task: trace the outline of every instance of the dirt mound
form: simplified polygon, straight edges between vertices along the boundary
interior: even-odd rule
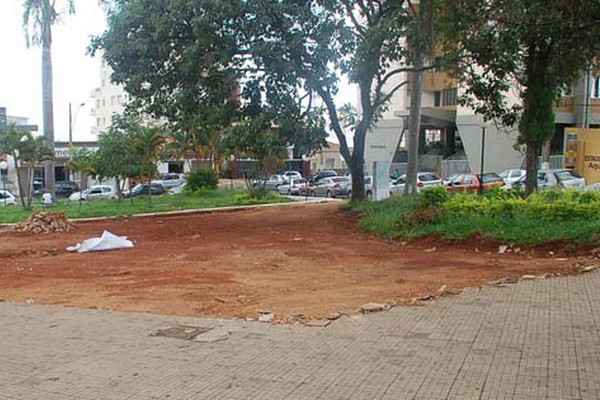
[[[68,232],[74,228],[74,226],[68,219],[64,213],[40,211],[30,216],[25,223],[17,225],[14,229],[18,232],[26,232],[38,234],[40,233],[63,232]]]

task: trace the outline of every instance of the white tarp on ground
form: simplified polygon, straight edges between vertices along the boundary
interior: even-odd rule
[[[108,231],[104,231],[101,237],[96,237],[88,239],[74,246],[67,247],[67,251],[72,252],[77,252],[81,253],[85,252],[109,250],[130,248],[134,247],[133,243],[124,236],[117,236]]]

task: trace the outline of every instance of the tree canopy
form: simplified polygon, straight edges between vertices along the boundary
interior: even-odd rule
[[[453,51],[456,63],[455,69],[466,89],[467,97],[462,100],[487,120],[496,120],[507,126],[519,125],[519,143],[527,146],[527,193],[531,192],[536,187],[537,151],[541,144],[554,135],[554,121],[553,106],[561,88],[572,83],[600,53],[600,3],[596,0],[492,0],[488,1],[472,0],[446,0],[444,9],[446,44],[445,48]],[[511,92],[516,90],[520,98],[520,103],[511,102]]]
[[[341,153],[352,171],[355,198],[364,198],[364,156],[366,135],[385,109],[391,97],[405,82],[393,83],[395,77],[411,69],[405,46],[406,23],[412,19],[407,1],[393,2],[354,0],[249,1],[237,0],[227,1],[191,0],[170,1],[154,0],[114,0],[108,11],[108,30],[91,44],[93,49],[103,49],[105,58],[114,71],[112,80],[123,85],[138,101],[137,105],[154,116],[165,117],[176,124],[195,114],[227,102],[232,91],[239,85],[245,88],[243,102],[249,102],[254,107],[261,103],[261,118],[267,115],[275,126],[288,126],[291,119],[295,121],[295,130],[280,129],[281,134],[292,134],[286,141],[306,154],[317,140],[325,136],[310,119],[317,105],[325,108],[329,117],[329,127],[340,143]],[[342,74],[359,88],[360,112],[355,124],[345,130],[334,101]],[[347,141],[347,134],[354,134],[352,151]]]

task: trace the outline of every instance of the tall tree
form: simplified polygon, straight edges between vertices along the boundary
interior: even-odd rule
[[[421,114],[423,83],[423,76],[426,60],[431,59],[434,41],[433,34],[433,26],[435,6],[435,0],[420,0],[416,5],[409,1],[410,10],[414,20],[409,24],[410,28],[407,38],[411,62],[414,69],[410,86],[410,98],[408,148],[405,194],[418,194],[417,183],[419,142],[421,125]]]
[[[54,152],[54,130],[53,107],[53,83],[52,60],[51,50],[52,44],[52,27],[60,18],[62,12],[57,7],[56,0],[24,0],[23,26],[25,30],[27,46],[33,45],[42,47],[42,57],[41,61],[42,69],[43,126],[44,126],[44,135],[47,147]],[[53,193],[55,177],[53,160],[49,160],[45,162],[45,187]],[[67,0],[65,4],[67,13],[74,14],[74,5],[73,0]]]
[[[488,120],[496,120],[506,126],[518,125],[519,133],[518,143],[526,146],[526,193],[529,194],[537,188],[537,154],[540,146],[554,135],[554,103],[563,85],[569,85],[600,53],[600,2],[596,0],[488,0],[446,0],[444,15],[445,19],[446,49],[453,51],[457,61],[456,65],[459,77],[466,87],[467,97],[462,101]],[[511,100],[511,94],[516,88],[521,104],[515,104]]]
[[[275,101],[269,102],[278,115],[290,114],[285,107],[295,102],[294,108],[303,111],[290,113],[304,122],[318,98],[327,110],[330,128],[340,143],[341,153],[351,170],[354,189],[352,195],[356,200],[364,198],[364,159],[366,136],[388,106],[390,98],[407,82],[397,82],[397,77],[414,69],[407,60],[406,37],[407,24],[412,18],[406,1],[349,0],[334,1],[326,0],[278,1],[267,0],[218,2],[207,0],[185,0],[174,2],[154,0],[115,0],[108,14],[108,30],[93,42],[92,48],[104,48],[106,59],[114,71],[113,79],[120,83],[150,111],[168,115],[166,107],[193,98],[204,100],[212,85],[238,81],[246,85],[254,83],[259,100],[286,98],[279,108]],[[360,112],[353,127],[345,130],[336,107],[335,96],[338,92],[341,74],[358,86]],[[352,133],[354,137],[351,151],[346,135]]]
[[[139,122],[133,117],[127,115],[125,116],[114,116],[112,122],[107,131],[100,134],[96,156],[95,174],[99,179],[114,178],[119,199],[122,199],[125,183],[128,178],[136,177],[141,175],[140,167],[140,160],[133,148],[134,137],[141,128]]]

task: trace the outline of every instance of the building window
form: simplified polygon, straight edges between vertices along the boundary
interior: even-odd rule
[[[434,91],[434,107],[440,107],[441,105],[441,93],[440,91],[436,91],[435,93]]]
[[[107,105],[105,103],[105,99],[102,99],[102,106],[103,106]]]
[[[100,126],[101,120],[100,118],[97,118],[96,123],[97,126]]]
[[[442,93],[442,105],[445,106],[449,106],[456,105],[458,96],[457,93],[457,88],[453,88],[449,89],[444,89]]]
[[[333,169],[335,165],[335,158],[326,158],[325,161],[325,168],[329,169]]]

